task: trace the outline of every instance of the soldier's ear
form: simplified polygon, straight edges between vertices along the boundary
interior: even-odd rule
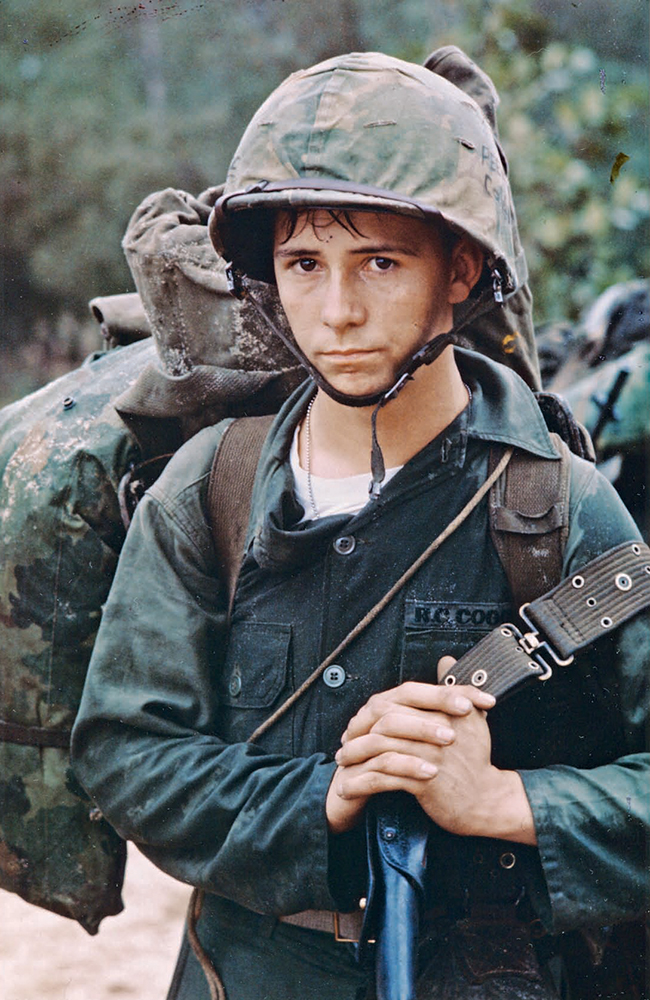
[[[465,301],[482,274],[484,262],[484,253],[475,242],[468,237],[462,236],[455,245],[452,251],[451,258],[449,293],[448,302],[453,305]]]

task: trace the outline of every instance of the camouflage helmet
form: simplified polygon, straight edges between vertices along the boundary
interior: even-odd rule
[[[271,217],[268,208],[333,208],[395,212],[423,219],[439,217],[455,231],[470,236],[484,250],[489,270],[505,295],[514,291],[526,281],[525,265],[518,251],[515,216],[505,163],[489,120],[471,96],[432,70],[379,53],[354,53],[330,59],[292,75],[269,96],[250,122],[231,163],[223,193],[210,218],[210,234],[216,249],[244,275],[273,283]]]

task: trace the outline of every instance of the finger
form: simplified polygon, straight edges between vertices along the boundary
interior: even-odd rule
[[[369,700],[350,721],[341,739],[342,744],[361,735],[368,733],[379,718],[388,712],[398,709],[405,714],[416,714],[422,709],[403,703],[398,702],[385,696],[390,692],[382,693],[372,696]]]
[[[436,777],[437,767],[416,757],[407,757],[403,755],[388,753],[374,759],[371,767],[360,766],[349,768],[342,768],[336,780],[336,794],[343,799],[365,798],[386,791],[404,790],[418,795],[421,791],[423,783]]]
[[[350,721],[342,738],[342,743],[365,733],[370,732],[377,721],[385,714],[393,712],[397,706],[410,712],[417,710],[437,711],[453,716],[467,715],[474,707],[484,710],[492,708],[497,701],[492,695],[471,686],[450,687],[418,682],[406,682],[398,687],[372,696],[368,701]]]
[[[336,752],[335,759],[339,766],[351,766],[369,761],[387,752],[393,752],[408,756],[417,757],[435,762],[435,755],[438,749],[448,745],[453,739],[455,734],[450,729],[451,737],[444,740],[421,742],[412,739],[402,738],[394,738],[374,732],[357,738],[348,742]]]
[[[437,677],[439,682],[441,682],[444,676],[453,666],[457,662],[455,658],[450,655],[446,655],[441,657],[437,665]]]
[[[384,737],[430,745],[431,744],[444,746],[452,743],[455,737],[455,731],[450,724],[447,716],[429,712],[420,712],[416,714],[403,714],[398,709],[379,718],[371,730],[371,734],[378,734]]]
[[[394,690],[398,696],[393,700],[398,703],[427,710],[437,710],[456,715],[465,715],[471,710],[472,706],[483,709],[492,708],[496,700],[494,696],[470,685],[457,686],[453,690],[449,687],[430,683],[414,682],[406,682]],[[452,657],[443,657],[444,659],[455,662]]]

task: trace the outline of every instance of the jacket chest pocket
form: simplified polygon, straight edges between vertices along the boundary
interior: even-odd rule
[[[287,624],[260,622],[242,622],[234,625],[231,630],[223,673],[219,685],[221,704],[230,708],[245,709],[270,709],[287,685],[288,661],[292,625]]]
[[[437,681],[437,662],[444,654],[459,658],[496,626],[509,619],[512,613],[510,605],[505,603],[450,602],[409,598],[405,603],[405,615],[401,670],[401,680],[418,680],[432,682]]]

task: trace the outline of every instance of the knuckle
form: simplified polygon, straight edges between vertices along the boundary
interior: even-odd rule
[[[383,735],[387,733],[390,728],[391,714],[387,714],[382,716],[373,724],[373,733],[376,734]]]
[[[382,778],[380,774],[376,772],[370,772],[368,775],[368,781],[367,781],[369,793],[374,794],[382,790]]]
[[[396,751],[385,751],[380,758],[382,764],[387,770],[394,771],[396,770],[401,762],[401,755]]]

